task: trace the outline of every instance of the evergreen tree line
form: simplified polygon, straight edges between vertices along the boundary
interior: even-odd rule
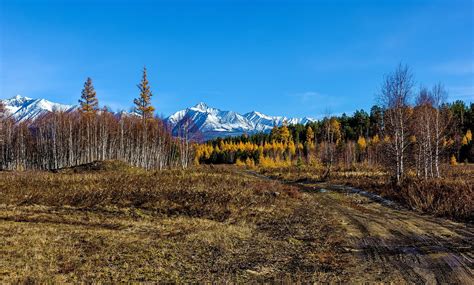
[[[134,114],[113,114],[105,108],[99,110],[99,102],[90,77],[84,84],[78,110],[70,112],[55,111],[44,115],[32,121],[16,122],[6,113],[5,107],[0,105],[0,170],[23,170],[34,169],[48,170],[74,166],[99,160],[122,160],[132,165],[149,169],[158,169],[182,167],[187,167],[191,157],[192,147],[187,140],[172,137],[168,127],[159,119],[153,116],[154,108],[151,104],[152,93],[147,78],[147,72],[144,68],[142,80],[138,86],[141,95],[135,100]]]
[[[392,172],[399,183],[410,169],[420,177],[429,178],[441,176],[439,167],[440,163],[474,162],[474,149],[471,132],[474,124],[474,103],[468,107],[462,100],[446,104],[447,93],[441,84],[437,84],[430,89],[422,87],[418,90],[414,91],[413,76],[408,67],[400,65],[394,72],[386,76],[380,90],[379,104],[372,107],[369,113],[359,109],[351,116],[344,114],[340,116],[327,116],[321,120],[304,125],[300,124],[274,127],[271,132],[214,139],[200,146],[196,152],[195,163],[225,163],[278,165],[295,163],[320,163],[328,167],[328,174],[332,165],[350,166],[356,163],[364,163],[375,166],[385,166]]]

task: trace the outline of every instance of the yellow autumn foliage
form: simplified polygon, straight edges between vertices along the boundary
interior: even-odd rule
[[[472,133],[470,129],[468,129],[465,135],[466,139],[467,137],[467,141],[469,144],[472,140]]]
[[[314,139],[315,135],[313,130],[309,125],[308,128],[306,130],[306,142],[307,142],[309,147],[311,148],[314,144]]]
[[[245,165],[248,167],[252,168],[256,165],[255,164],[254,160],[248,157],[245,162]]]
[[[373,144],[375,145],[379,143],[380,142],[380,138],[379,138],[378,134],[374,136],[373,135],[372,142],[371,140],[372,144]]]
[[[367,143],[364,137],[360,136],[359,137],[357,143],[358,148],[362,151],[364,151],[367,147]]]
[[[453,154],[450,159],[450,164],[453,165],[457,165],[457,161],[455,156]]]

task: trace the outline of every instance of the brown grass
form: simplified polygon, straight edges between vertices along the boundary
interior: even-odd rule
[[[163,282],[230,282],[321,281],[347,281],[349,277],[342,272],[348,261],[340,252],[341,231],[333,227],[334,221],[325,214],[325,209],[291,186],[238,173],[224,167],[205,167],[184,171],[147,172],[136,169],[107,170],[96,172],[86,167],[80,171],[70,170],[60,173],[32,172],[0,173],[0,281],[33,283],[158,281]]]

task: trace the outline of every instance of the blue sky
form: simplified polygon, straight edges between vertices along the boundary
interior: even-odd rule
[[[316,116],[326,113],[351,113],[356,109],[369,109],[374,103],[383,75],[394,69],[399,62],[408,64],[414,73],[417,85],[429,86],[439,81],[443,82],[449,91],[449,100],[461,99],[467,102],[474,101],[474,1],[187,1],[22,1],[0,0],[0,98],[7,98],[19,94],[35,98],[44,98],[61,103],[76,104],[86,77],[92,76],[101,105],[105,104],[115,109],[129,109],[138,93],[136,86],[140,79],[142,69],[145,64],[149,71],[149,78],[154,94],[153,102],[159,114],[168,115],[175,111],[203,101],[218,108],[243,112],[257,110],[270,115],[303,116]]]

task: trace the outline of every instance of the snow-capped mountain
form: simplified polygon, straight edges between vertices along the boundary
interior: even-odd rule
[[[309,118],[290,118],[279,116],[270,116],[254,111],[244,114],[240,114],[233,111],[223,111],[219,109],[210,107],[201,102],[194,106],[177,112],[166,118],[165,121],[170,127],[174,135],[179,135],[186,131],[191,138],[206,140],[219,137],[235,136],[245,134],[251,134],[261,132],[268,132],[272,129],[274,125],[280,126],[285,122],[288,124],[295,124],[299,123],[304,124],[315,121],[315,119]],[[18,122],[35,119],[42,115],[55,110],[68,111],[76,110],[77,106],[60,104],[49,101],[45,99],[34,99],[18,95],[9,99],[1,100],[4,103],[9,114]]]
[[[25,96],[17,95],[9,99],[1,100],[4,104],[8,112],[16,121],[20,122],[28,120],[33,120],[46,113],[51,112],[54,110],[67,111],[72,110],[77,107],[70,105],[66,105],[52,102],[45,99],[33,99]]]
[[[268,132],[272,129],[274,125],[280,126],[285,122],[289,124],[295,124],[300,123],[304,124],[315,121],[315,119],[309,118],[290,118],[278,116],[271,116],[265,115],[259,112],[253,111],[242,115],[232,111],[224,111],[210,107],[201,102],[194,106],[177,112],[165,119],[171,126],[174,134],[177,135],[184,130],[188,130],[188,132],[203,139],[209,139],[217,137],[222,137],[240,135],[245,133],[250,134],[260,132]]]

